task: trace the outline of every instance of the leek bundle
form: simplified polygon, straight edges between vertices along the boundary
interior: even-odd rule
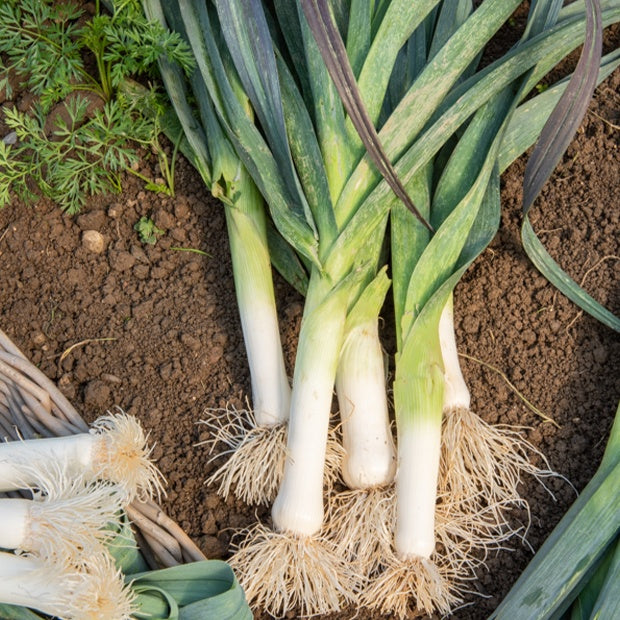
[[[162,476],[148,457],[150,453],[143,430],[135,418],[122,413],[100,417],[89,432],[70,436],[0,443],[0,491],[29,490],[31,498],[3,497],[0,501],[0,518],[4,526],[0,538],[0,547],[5,550],[0,555],[0,605],[22,606],[65,619],[97,618],[103,620],[128,620],[136,610],[135,597],[108,553],[108,547],[116,537],[123,508],[136,497],[147,499],[162,491]]]
[[[137,496],[146,499],[161,491],[162,476],[148,459],[149,450],[144,433],[135,418],[121,413],[102,417],[96,421],[91,432],[65,437],[0,443],[0,489],[28,491],[30,498],[0,497],[0,549],[0,617],[28,620],[43,618],[39,613],[68,620],[127,620],[131,618],[216,617],[225,620],[246,620],[252,616],[243,592],[229,566],[219,561],[203,560],[159,570],[149,570],[125,514],[140,515],[126,505]]]
[[[590,19],[589,2],[561,10],[556,0],[534,2],[522,41],[499,60],[477,72],[476,65],[484,47],[517,7],[520,0],[486,0],[474,11],[472,1],[410,0],[330,2],[323,0],[287,2],[181,0],[165,5],[167,24],[183,33],[197,60],[192,89],[204,95],[221,131],[267,203],[273,224],[309,277],[294,372],[284,469],[272,510],[272,528],[258,524],[231,560],[250,599],[277,616],[295,607],[305,614],[328,613],[351,601],[404,616],[412,599],[420,610],[447,613],[461,602],[464,585],[477,564],[471,549],[486,550],[514,533],[504,517],[508,506],[521,502],[515,486],[523,472],[546,475],[529,463],[533,449],[515,434],[488,428],[469,412],[469,400],[458,366],[448,366],[448,358],[456,358],[451,314],[452,292],[461,275],[492,238],[499,224],[499,176],[502,169],[535,139],[543,124],[530,133],[515,128],[519,104],[540,78],[582,42],[585,21]],[[398,434],[397,468],[386,404],[383,363],[376,322],[389,286],[385,254],[388,220],[397,343],[394,402]],[[333,385],[338,389],[345,456],[341,472],[345,482],[359,491],[324,510],[325,464]],[[601,23],[607,25],[620,20],[620,4],[612,0],[603,4]],[[194,116],[174,99],[179,91],[167,85],[178,115],[187,114],[186,134]],[[551,114],[550,99],[539,100],[537,120]],[[442,444],[442,423],[456,442]],[[477,454],[485,454],[485,467],[476,466]],[[475,431],[457,435],[464,423]]]

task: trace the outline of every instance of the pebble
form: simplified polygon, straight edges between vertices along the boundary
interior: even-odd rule
[[[40,331],[39,331],[32,333],[32,342],[37,346],[39,346],[44,345],[47,339],[44,333]]]
[[[105,373],[101,375],[101,379],[109,383],[119,384],[123,382],[122,381],[121,379],[115,375],[107,373]]]
[[[147,318],[151,316],[153,312],[153,300],[149,299],[145,301],[132,307],[132,314],[133,318],[141,320]]]
[[[150,270],[148,266],[143,264],[139,264],[133,268],[133,272],[134,276],[138,279],[144,280],[144,279],[148,278]]]
[[[121,213],[121,205],[118,203],[113,203],[108,207],[107,216],[114,219],[119,217]]]
[[[217,364],[222,357],[224,353],[223,347],[218,345],[213,345],[208,351],[206,355],[206,359],[208,364],[213,365]]]
[[[464,332],[470,334],[474,334],[478,333],[480,325],[480,320],[475,316],[471,315],[467,315],[464,319],[462,325]]]
[[[106,242],[104,236],[96,230],[85,230],[82,235],[82,245],[89,251],[97,254],[101,254],[105,250],[106,246]]]
[[[189,334],[184,333],[180,337],[181,342],[187,347],[192,350],[195,351],[201,348],[200,340]]]

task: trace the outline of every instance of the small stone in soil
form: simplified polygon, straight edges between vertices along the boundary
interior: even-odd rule
[[[89,251],[98,254],[102,253],[105,250],[106,244],[105,240],[102,234],[95,230],[85,230],[82,235],[82,245]]]

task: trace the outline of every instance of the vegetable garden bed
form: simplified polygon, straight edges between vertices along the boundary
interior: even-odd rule
[[[162,505],[210,558],[228,558],[233,531],[269,517],[269,507],[249,508],[233,499],[224,501],[203,483],[220,462],[197,444],[209,438],[207,427],[196,423],[211,409],[244,408],[251,391],[236,305],[223,208],[207,191],[197,173],[183,159],[178,162],[175,198],[146,191],[138,178],[124,174],[122,194],[91,197],[78,216],[63,215],[52,203],[43,200],[30,207],[16,201],[0,211],[0,326],[31,361],[53,380],[89,422],[115,405],[138,417],[156,445],[153,454],[168,483],[168,496]],[[472,394],[472,408],[488,422],[524,425],[527,439],[548,457],[551,467],[564,477],[547,480],[547,491],[533,480],[524,480],[523,495],[530,505],[531,523],[526,541],[536,550],[575,498],[575,491],[584,487],[600,461],[620,393],[620,341],[615,333],[583,314],[538,274],[522,251],[519,238],[521,191],[524,163],[521,159],[502,176],[503,217],[500,232],[455,289],[456,325],[464,372]],[[535,230],[567,272],[616,314],[620,311],[619,282],[620,267],[618,150],[617,143],[620,74],[616,71],[598,90],[582,127],[540,198],[531,217]],[[492,556],[471,589],[484,597],[472,597],[473,606],[455,613],[453,618],[484,618],[495,608],[532,556],[531,548],[513,538],[507,550]],[[292,370],[303,301],[289,286],[276,277],[276,292],[289,374]],[[134,226],[142,216],[149,216],[163,233],[153,245],[142,243]],[[100,253],[88,246],[88,229],[103,234],[104,246]],[[388,318],[382,326],[382,336],[393,354],[393,329]],[[149,179],[157,176],[154,161],[145,157],[139,166]],[[609,48],[618,48],[618,28],[605,35]],[[30,93],[20,92],[13,103],[27,110]],[[512,513],[516,522],[528,523],[526,510]],[[550,422],[527,406],[523,397],[554,421]],[[384,617],[362,610],[359,619]],[[333,617],[350,618],[351,609]]]

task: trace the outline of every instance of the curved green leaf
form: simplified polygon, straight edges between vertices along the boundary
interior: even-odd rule
[[[203,620],[207,618],[216,618],[220,620],[250,620],[252,615],[243,592],[230,566],[223,561],[215,560],[206,560],[153,571],[145,572],[126,576],[126,581],[131,582],[139,603],[142,596],[146,606],[150,604],[150,610],[159,605],[162,610],[169,604],[168,616],[150,616],[156,620]],[[174,605],[178,606],[178,616],[174,615]]]
[[[523,247],[528,256],[536,268],[559,290],[581,308],[613,330],[620,332],[620,319],[600,304],[586,292],[571,278],[567,275],[548,253],[532,229],[528,216],[526,215],[523,222],[521,232]]]
[[[313,221],[293,163],[287,134],[275,56],[271,37],[262,5],[258,0],[225,1],[217,0],[216,4],[223,36],[242,84],[258,118],[279,169],[291,194],[301,206],[309,224]]]
[[[343,42],[331,17],[328,4],[323,0],[301,0],[301,5],[311,28],[331,77],[334,82],[349,116],[359,135],[372,161],[398,197],[428,229],[433,230],[412,202],[385,152],[372,121],[368,114],[356,84],[355,78],[351,69]]]
[[[262,136],[238,98],[225,65],[207,6],[203,3],[190,0],[180,0],[178,5],[188,39],[194,53],[199,71],[215,107],[221,124],[243,163],[252,176],[263,195],[267,199],[272,217],[281,233],[299,252],[318,265],[317,244],[313,227],[306,219],[307,214],[284,180],[274,157]],[[172,5],[167,5],[167,10],[173,11]],[[160,0],[144,0],[152,3]]]
[[[573,137],[585,114],[596,85],[601,60],[602,38],[602,21],[599,0],[587,0],[585,4],[586,10],[586,33],[584,45],[578,64],[555,108],[542,129],[539,140],[527,164],[524,177],[522,240],[525,251],[539,271],[564,294],[581,308],[614,330],[620,331],[620,319],[606,309],[589,295],[573,280],[568,276],[546,251],[529,223],[528,212]]]
[[[26,608],[0,603],[0,617],[3,620],[42,620],[43,616],[40,615]]]
[[[500,172],[504,172],[506,168],[535,143],[543,126],[567,85],[568,78],[558,82],[541,93],[518,106],[505,133],[498,157]],[[620,49],[612,52],[603,57],[600,70],[598,74],[598,85],[607,78],[620,64]]]

